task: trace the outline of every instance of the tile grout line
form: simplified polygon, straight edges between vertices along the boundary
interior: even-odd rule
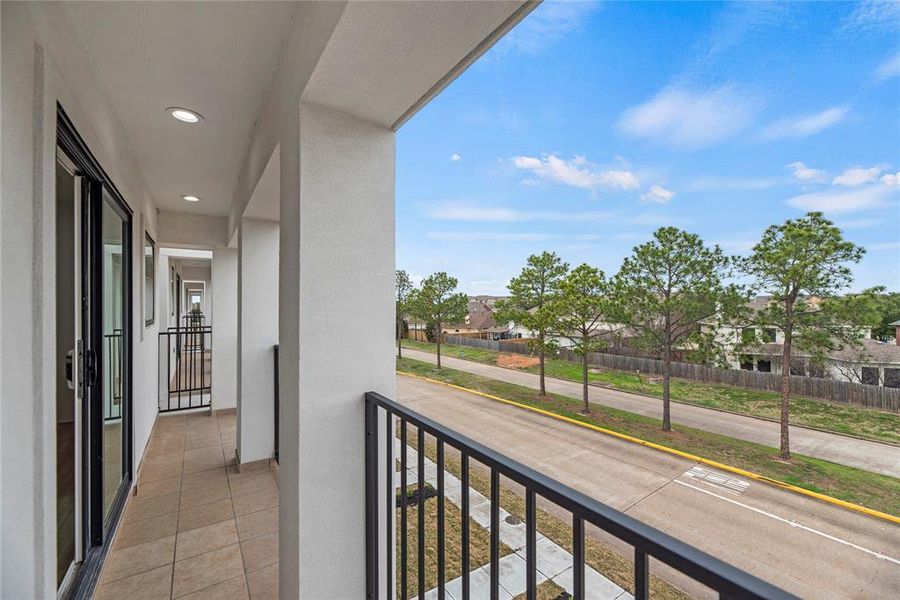
[[[181,515],[181,499],[183,491],[184,467],[184,455],[186,451],[187,441],[187,419],[185,418],[184,444],[182,450],[182,467],[179,482],[179,500],[176,521],[175,543],[173,547],[172,564],[170,583],[170,599],[174,597],[174,586],[175,566],[177,555],[178,539],[178,535],[180,527]]]
[[[237,521],[237,516],[234,510],[234,496],[228,469],[229,468],[228,461],[225,457],[224,449],[221,443],[221,431],[218,426],[217,420],[217,429],[220,443],[219,450],[222,454],[225,465],[226,480],[228,487],[231,506],[232,517],[235,524],[235,531],[237,538],[238,551],[241,559],[241,566],[242,574],[248,597],[250,596],[249,583],[247,576],[246,564],[243,553],[243,544],[241,539]]]

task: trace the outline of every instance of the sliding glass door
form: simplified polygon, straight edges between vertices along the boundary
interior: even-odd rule
[[[124,342],[125,311],[127,303],[124,258],[127,254],[125,243],[128,236],[128,223],[124,215],[118,211],[113,196],[104,188],[102,196],[101,222],[102,254],[101,286],[102,340],[101,347],[103,376],[101,383],[103,425],[102,429],[103,445],[103,521],[107,521],[117,495],[125,479],[125,437],[123,429],[123,395],[125,379]]]
[[[97,580],[102,557],[115,530],[131,481],[131,425],[132,217],[130,209],[60,108],[57,125],[59,166],[57,176],[57,345],[58,349],[57,408],[57,579],[61,595],[86,596]]]

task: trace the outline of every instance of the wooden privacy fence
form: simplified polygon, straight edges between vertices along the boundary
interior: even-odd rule
[[[792,394],[897,413],[900,413],[900,388],[869,385],[830,379],[796,376],[791,376]],[[693,363],[673,362],[671,376],[679,378],[774,392],[781,392],[781,374],[732,369],[722,369]],[[601,353],[589,353],[588,360],[591,367],[634,372],[638,371],[642,374],[662,375],[663,361],[649,358]],[[467,338],[447,335],[444,342],[454,345],[473,347],[488,350],[528,354],[532,353],[525,340],[510,340],[496,341]],[[559,358],[579,363],[581,358],[569,349],[560,349]]]

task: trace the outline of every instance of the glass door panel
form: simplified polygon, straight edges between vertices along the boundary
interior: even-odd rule
[[[76,396],[76,340],[80,335],[78,317],[81,302],[78,293],[78,241],[77,230],[80,224],[76,193],[81,182],[63,160],[59,158],[56,169],[56,371],[56,513],[57,536],[56,545],[57,569],[57,587],[62,586],[64,579],[77,558],[78,488],[77,450],[80,439],[79,433],[80,413]]]
[[[104,188],[102,208],[102,318],[103,339],[102,345],[103,443],[103,520],[107,519],[125,474],[124,461],[123,409],[125,366],[124,330],[126,290],[123,258],[125,254],[126,224],[113,207],[113,201]]]

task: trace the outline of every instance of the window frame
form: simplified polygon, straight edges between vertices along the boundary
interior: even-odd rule
[[[143,296],[143,315],[145,328],[149,328],[155,323],[156,313],[156,263],[157,245],[155,241],[151,236],[149,232],[144,231],[143,258],[143,263],[144,275],[142,284]],[[148,309],[147,304],[148,300],[147,291],[148,279],[150,282],[152,292],[149,297],[151,302],[150,309],[151,313],[149,318],[147,318]],[[151,251],[149,256],[151,263],[149,277],[147,270],[147,249],[149,243]]]

